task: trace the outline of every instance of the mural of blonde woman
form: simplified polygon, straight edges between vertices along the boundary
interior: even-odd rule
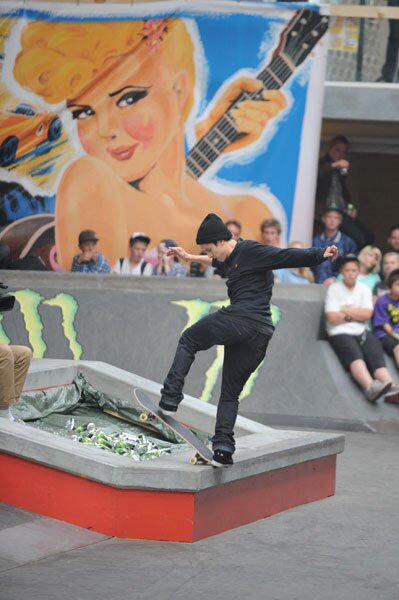
[[[65,102],[75,124],[82,151],[64,170],[57,192],[55,215],[56,240],[59,263],[66,269],[70,268],[79,233],[83,229],[95,229],[101,240],[101,250],[112,263],[125,253],[126,241],[134,230],[149,231],[153,239],[174,238],[190,249],[198,222],[207,212],[215,212],[226,218],[236,218],[243,224],[243,237],[256,238],[260,222],[272,213],[260,197],[254,194],[221,193],[212,188],[210,180],[202,182],[188,169],[185,153],[185,126],[193,107],[196,82],[195,50],[193,38],[184,20],[177,18],[169,19],[103,22],[30,22],[22,29],[20,50],[16,57],[13,71],[15,79],[23,88],[39,96],[49,105]],[[259,139],[269,122],[285,108],[287,103],[283,94],[276,90],[263,90],[261,81],[240,76],[226,87],[204,119],[195,126],[200,138],[214,125],[242,92],[259,92],[257,99],[245,99],[232,113],[236,127],[245,134],[224,148],[224,153],[239,150]]]

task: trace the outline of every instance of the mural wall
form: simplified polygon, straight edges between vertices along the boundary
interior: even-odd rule
[[[36,4],[15,8],[15,2],[0,3],[0,241],[9,245],[14,258],[39,255],[49,269],[70,269],[80,230],[93,228],[100,238],[99,248],[112,264],[125,253],[132,231],[146,231],[156,245],[161,238],[172,238],[191,251],[199,221],[210,211],[243,222],[243,237],[258,239],[261,220],[276,216],[283,225],[283,241],[290,233],[309,241],[321,115],[324,56],[323,38],[329,19],[309,9],[254,5],[252,10],[233,2],[211,12],[193,1],[188,9],[164,13],[162,5],[117,7],[47,5],[44,11]]]

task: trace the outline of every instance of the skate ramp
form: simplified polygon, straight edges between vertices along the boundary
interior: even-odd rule
[[[223,281],[197,279],[131,278],[111,276],[53,273],[36,273],[3,271],[0,276],[17,293],[16,309],[3,315],[0,330],[0,340],[31,345],[37,358],[67,359],[103,361],[147,379],[162,382],[170,366],[179,336],[183,329],[227,302],[226,287]],[[386,404],[380,399],[375,406],[367,402],[362,393],[343,370],[325,337],[323,319],[323,305],[325,290],[323,286],[293,286],[275,285],[273,299],[276,329],[264,363],[246,387],[241,407],[241,414],[265,424],[274,425],[390,431],[399,430],[399,407]],[[216,404],[220,389],[222,355],[220,347],[198,354],[184,391],[206,403]],[[397,379],[397,373],[392,361],[387,360],[392,376]]]
[[[336,457],[344,448],[344,436],[328,433],[275,430],[239,416],[236,430],[237,446],[233,465],[227,469],[189,464],[194,450],[182,448],[168,455],[162,453],[137,463],[126,451],[120,454],[97,444],[89,444],[31,426],[29,421],[18,423],[0,419],[0,467],[2,474],[0,501],[105,534],[119,537],[192,542],[277,513],[295,506],[328,497],[335,493]],[[71,390],[73,380],[84,378],[90,389],[110,401],[134,410],[133,388],[140,387],[158,399],[159,384],[104,363],[85,361],[39,360],[33,362],[26,386],[40,391],[43,406],[60,381]],[[213,433],[217,408],[213,406],[186,395],[176,417],[191,427],[206,433]],[[23,394],[22,402],[27,402],[28,395]]]

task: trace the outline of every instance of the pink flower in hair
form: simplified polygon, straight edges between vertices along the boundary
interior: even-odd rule
[[[149,51],[152,52],[156,50],[160,47],[162,41],[167,30],[167,25],[165,19],[158,20],[149,20],[145,22],[144,27],[143,33],[143,37],[146,41],[146,44]]]

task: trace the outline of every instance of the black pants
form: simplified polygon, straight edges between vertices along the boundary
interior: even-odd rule
[[[235,451],[234,430],[239,404],[238,398],[246,382],[251,374],[258,366],[264,358],[269,341],[273,333],[273,327],[267,334],[258,332],[255,324],[222,313],[219,311],[203,318],[183,333],[179,341],[174,360],[161,391],[163,402],[177,407],[183,397],[183,387],[185,379],[195,358],[196,352],[208,349],[215,345],[224,345],[225,352],[223,365],[221,394],[218,405],[215,431],[215,435],[212,439],[213,449],[222,449],[231,452]]]

